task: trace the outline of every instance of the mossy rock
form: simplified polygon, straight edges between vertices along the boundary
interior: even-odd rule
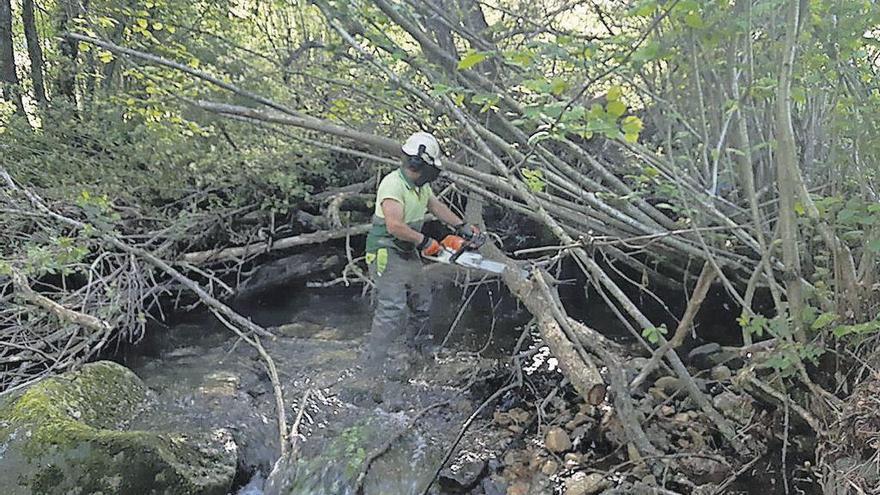
[[[4,472],[0,479],[0,494],[9,495],[101,494],[226,495],[235,473],[237,450],[229,432],[225,430],[194,434],[176,434],[125,430],[123,425],[135,415],[146,400],[147,388],[136,375],[126,368],[115,363],[104,361],[85,365],[81,369],[43,380],[18,396],[0,403],[0,464]]]

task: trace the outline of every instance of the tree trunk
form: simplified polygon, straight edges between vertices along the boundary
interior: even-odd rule
[[[43,55],[38,32],[35,20],[33,0],[23,0],[22,7],[22,19],[25,37],[27,44],[27,49],[30,61],[30,70],[34,93],[34,98],[38,104],[42,106],[46,104],[47,100],[43,72],[44,68]]]
[[[78,49],[78,41],[67,37],[62,37],[59,44],[59,48],[62,55],[58,72],[58,77],[56,81],[57,93],[72,103],[76,104],[76,80]],[[73,20],[78,16],[79,4],[76,0],[61,0],[59,3],[58,32],[63,33],[67,32]],[[83,9],[87,2],[83,2]]]
[[[12,21],[11,0],[0,0],[0,84],[2,84],[2,94],[4,98],[14,104],[18,114],[25,115],[25,112],[14,57],[12,29]]]
[[[776,156],[779,203],[779,211],[780,237],[782,241],[783,261],[786,270],[785,279],[790,318],[793,326],[793,333],[800,342],[805,342],[806,337],[802,322],[803,296],[803,289],[801,281],[801,262],[798,248],[799,236],[795,204],[798,194],[795,174],[798,170],[798,159],[792,121],[791,104],[791,81],[797,44],[800,9],[799,0],[789,0],[786,21],[786,33],[782,66],[779,77],[776,106],[776,137],[778,148]]]

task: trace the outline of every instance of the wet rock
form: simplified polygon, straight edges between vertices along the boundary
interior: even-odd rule
[[[681,383],[679,379],[675,377],[669,376],[664,376],[659,378],[654,382],[654,386],[659,389],[663,391],[666,395],[671,395],[677,392],[681,387]]]
[[[711,372],[711,376],[713,380],[718,381],[724,381],[729,380],[732,376],[732,372],[729,367],[723,365],[719,365],[712,368]]]
[[[486,470],[487,464],[485,460],[479,460],[477,461],[467,462],[455,468],[445,468],[441,471],[439,481],[444,488],[455,490],[467,490],[473,488],[480,480]]]
[[[86,365],[79,370],[44,380],[0,406],[0,460],[5,474],[0,479],[0,493],[12,495],[38,493],[48,495],[75,493],[160,493],[170,495],[224,495],[229,491],[235,472],[237,449],[229,431],[220,429],[207,433],[181,434],[125,431],[122,427],[139,409],[146,398],[147,388],[131,371],[117,364],[105,361]]]
[[[596,494],[604,490],[610,486],[609,482],[605,480],[603,475],[596,473],[591,474],[577,473],[565,481],[565,488],[564,495],[591,495]]]
[[[715,366],[722,364],[734,369],[740,368],[743,364],[741,357],[737,353],[724,350],[718,343],[708,343],[691,350],[688,355],[688,360],[691,365],[700,369],[710,369]]]
[[[557,427],[552,427],[545,435],[545,445],[548,450],[555,453],[560,453],[568,451],[572,448],[572,444],[568,434],[564,429]]]
[[[485,494],[486,495],[505,495],[507,491],[507,487],[503,480],[492,478],[484,478],[480,486]]]
[[[711,343],[704,344],[694,348],[688,353],[688,360],[695,363],[701,360],[708,360],[708,356],[721,351],[721,347],[718,343],[710,342]]]

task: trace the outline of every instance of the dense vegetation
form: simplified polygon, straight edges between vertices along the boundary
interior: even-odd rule
[[[337,230],[364,222],[364,193],[378,173],[395,166],[396,141],[421,128],[441,135],[449,161],[447,198],[479,223],[486,216],[489,231],[502,212],[539,224],[544,267],[570,258],[642,339],[651,360],[643,379],[665,360],[683,382],[691,378],[672,348],[682,343],[709,285],[717,282],[741,308],[742,350],[755,356],[740,374],[741,385],[774,406],[790,407],[825,443],[816,460],[827,464],[876,441],[876,434],[851,425],[879,413],[857,392],[872,385],[878,332],[880,217],[877,188],[880,148],[878,73],[880,9],[870,0],[457,0],[259,1],[179,2],[167,0],[0,0],[0,168],[5,182],[0,194],[0,388],[13,389],[91,358],[115,340],[139,340],[150,318],[162,318],[162,303],[182,293],[185,301],[234,293],[237,270],[283,239],[316,230]],[[566,316],[547,272],[537,269],[530,278],[504,277],[513,292],[529,308],[573,386],[586,397],[603,378],[596,370],[625,358],[583,324]],[[677,330],[653,323],[627,295],[642,292],[669,298],[694,295]],[[612,372],[607,379],[630,443],[644,456],[658,453],[632,413],[626,379]],[[694,387],[693,399],[716,423],[728,447],[743,453],[752,448]],[[212,258],[197,253],[257,243],[266,249]],[[758,313],[754,300],[767,294],[774,309]],[[515,235],[503,236],[501,251],[515,244]],[[360,273],[356,251],[349,272]]]

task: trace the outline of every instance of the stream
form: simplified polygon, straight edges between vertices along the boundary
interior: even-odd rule
[[[265,327],[277,327],[278,338],[263,343],[277,364],[285,395],[288,423],[294,422],[304,391],[311,391],[299,430],[296,462],[279,464],[269,483],[265,483],[279,450],[272,389],[258,354],[207,313],[188,314],[163,329],[153,331],[147,340],[128,352],[125,362],[151,389],[151,404],[132,422],[132,428],[162,431],[195,431],[222,427],[230,430],[239,448],[238,493],[250,495],[351,495],[364,459],[394,435],[403,434],[374,462],[364,482],[364,494],[420,494],[431,479],[465,419],[482,400],[497,388],[498,378],[507,376],[499,358],[509,352],[522,330],[514,325],[515,316],[496,323],[486,312],[468,311],[461,317],[447,346],[462,352],[443,352],[438,360],[415,360],[408,382],[386,383],[380,405],[365,397],[351,385],[358,383],[358,355],[372,318],[367,298],[354,289],[286,289],[267,297],[237,303],[236,309]],[[436,328],[449,328],[461,305],[460,292],[440,292],[441,301],[435,303]],[[484,443],[469,446],[487,456],[494,448],[491,434],[471,436],[462,443]],[[441,403],[423,416],[409,429],[409,419],[421,410]],[[474,328],[492,328],[493,338],[486,343],[486,332]],[[462,493],[437,487],[431,493]]]

